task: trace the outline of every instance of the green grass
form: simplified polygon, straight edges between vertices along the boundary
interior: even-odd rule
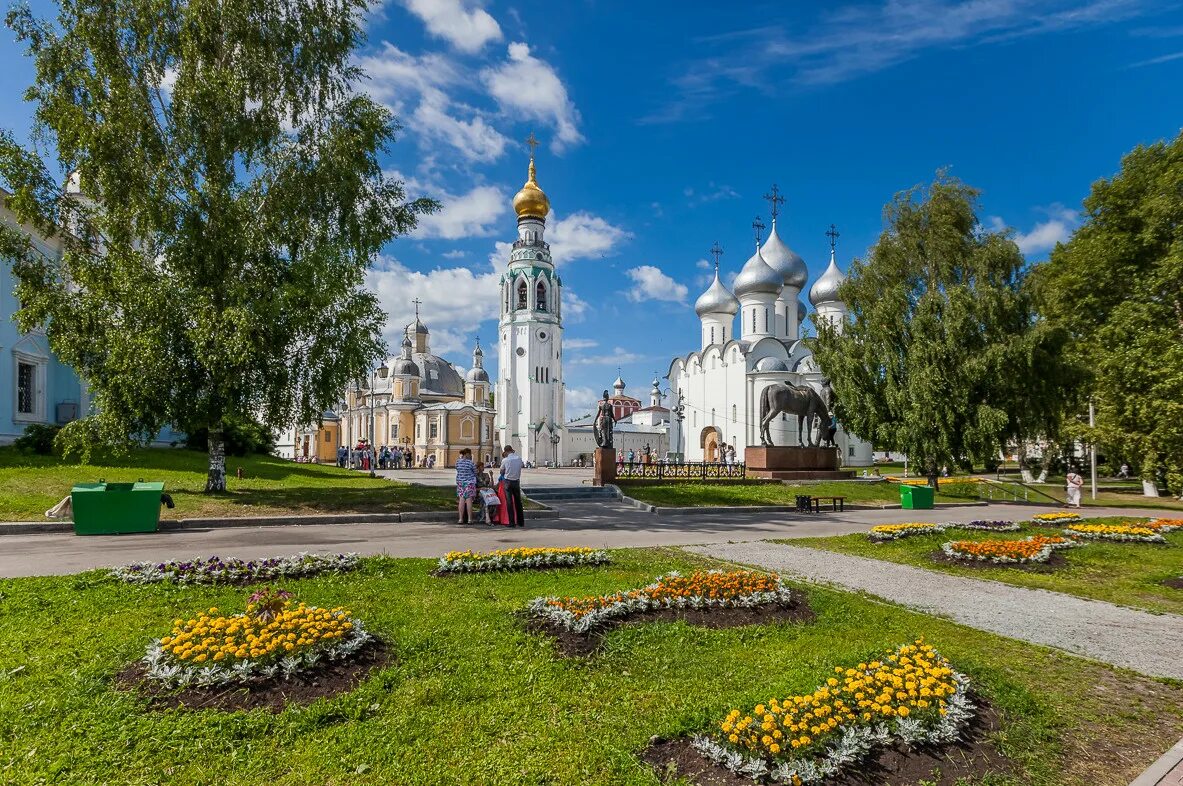
[[[410,486],[327,465],[301,464],[271,456],[227,457],[228,492],[211,496],[204,493],[207,461],[204,453],[180,449],[141,449],[119,458],[96,457],[91,465],[72,464],[51,456],[24,455],[11,448],[0,448],[0,521],[44,520],[44,512],[70,493],[71,488],[76,482],[153,480],[165,482],[165,489],[176,502],[175,510],[162,509],[163,517],[180,518],[216,516],[230,517],[347,512],[391,512],[445,509],[455,506],[455,492],[451,487]],[[245,477],[239,481],[234,474],[241,466]]]
[[[888,482],[822,482],[795,484],[780,484],[670,483],[650,485],[621,485],[622,491],[628,496],[650,504],[665,507],[739,506],[744,505],[794,505],[796,494],[808,494],[812,496],[845,496],[847,504],[879,506],[900,503],[899,485]],[[960,493],[961,488],[952,488],[937,495],[936,502],[963,502],[976,499],[976,495]]]
[[[1166,612],[1183,613],[1183,590],[1170,588],[1158,583],[1165,579],[1183,576],[1183,530],[1166,534],[1168,545],[1090,541],[1083,547],[1059,551],[1068,564],[1046,573],[1007,567],[972,568],[935,562],[929,556],[948,540],[972,540],[1021,538],[1035,533],[1056,534],[1059,529],[1026,526],[1018,532],[998,533],[954,529],[941,534],[914,536],[884,543],[874,543],[864,534],[824,538],[803,538],[784,542],[911,565],[953,574],[998,581],[1013,585],[1051,590],[1124,605]],[[1131,519],[1099,518],[1089,521],[1116,522]],[[916,520],[938,520],[917,514]]]
[[[841,592],[814,587],[807,592],[818,617],[815,623],[709,630],[665,623],[629,626],[610,633],[604,650],[588,660],[562,660],[546,637],[525,632],[513,614],[540,594],[600,592],[639,586],[661,571],[703,563],[676,551],[616,551],[616,564],[603,568],[430,579],[428,560],[370,558],[358,574],[289,581],[283,585],[317,606],[345,605],[392,645],[397,659],[350,694],[274,715],[262,710],[245,713],[152,711],[141,698],[113,689],[111,679],[177,616],[215,605],[224,610],[241,608],[246,589],[117,586],[94,572],[72,577],[0,580],[0,772],[5,782],[91,784],[401,784],[567,784],[656,785],[656,778],[636,757],[652,735],[681,735],[707,729],[730,709],[814,688],[836,664],[853,663],[921,635],[940,649],[1003,714],[1003,728],[996,741],[1017,766],[1014,777],[993,777],[981,783],[1072,786],[1126,782],[1183,734],[1183,687],[1154,681]]]

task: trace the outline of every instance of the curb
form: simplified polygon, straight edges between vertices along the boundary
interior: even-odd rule
[[[1176,786],[1164,779],[1170,774],[1175,767],[1183,763],[1183,739],[1182,739],[1165,753],[1132,782],[1128,786]]]
[[[417,512],[382,514],[341,514],[228,518],[161,519],[157,528],[159,532],[211,529],[286,526],[372,524],[422,523],[451,522],[456,514],[452,511],[425,511]],[[0,522],[0,535],[50,534],[73,533],[74,529],[72,521],[55,521],[51,522]],[[525,510],[525,519],[549,519],[558,517],[558,511],[547,507],[541,509]]]

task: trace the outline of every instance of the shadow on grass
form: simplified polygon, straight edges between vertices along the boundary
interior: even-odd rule
[[[340,512],[393,512],[447,509],[455,504],[455,492],[447,487],[408,487],[391,484],[389,488],[375,489],[358,489],[315,487],[287,487],[276,489],[257,489],[210,494],[192,490],[183,490],[173,493],[179,509],[191,507],[208,511],[219,503],[224,506],[281,509],[301,509],[327,513]]]

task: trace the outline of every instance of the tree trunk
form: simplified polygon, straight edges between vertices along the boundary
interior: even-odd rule
[[[934,494],[939,492],[939,479],[940,473],[938,467],[934,464],[928,471],[927,477],[928,479],[928,483],[934,490]]]
[[[208,434],[208,471],[205,492],[226,492],[225,455],[225,447],[223,431],[219,428],[210,428]]]
[[[1019,464],[1021,479],[1022,483],[1029,484],[1035,481],[1027,463],[1028,454],[1027,449],[1027,444],[1025,440],[1020,440],[1016,452],[1016,456]]]

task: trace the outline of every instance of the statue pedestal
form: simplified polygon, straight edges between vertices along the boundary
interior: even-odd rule
[[[615,483],[616,479],[616,452],[614,448],[597,448],[594,452],[593,485],[598,487]]]
[[[838,449],[829,447],[749,446],[745,448],[744,459],[748,476],[784,480],[833,480],[854,478],[854,470],[839,470]]]

